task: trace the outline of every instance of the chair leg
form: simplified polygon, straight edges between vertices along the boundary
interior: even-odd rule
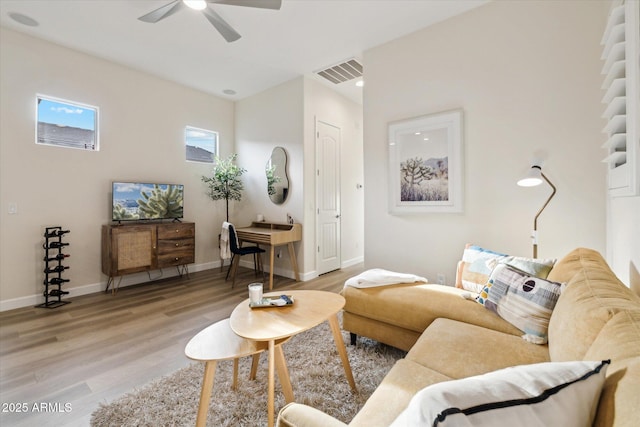
[[[262,257],[262,253],[258,253],[258,259],[259,269],[261,273],[263,282],[264,282],[265,279],[264,266]]]
[[[225,276],[225,281],[228,280],[230,271],[231,271],[231,267],[232,267],[235,256],[235,254],[232,254],[232,257],[230,261],[229,267],[227,271],[226,278]]]
[[[257,277],[258,270],[257,257],[258,254],[256,253],[253,254],[254,266],[254,277]]]
[[[232,265],[233,272],[232,273],[232,288],[236,287],[235,286],[236,275],[239,262],[240,258],[240,256],[236,256]]]

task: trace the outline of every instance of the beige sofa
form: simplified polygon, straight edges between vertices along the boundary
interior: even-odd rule
[[[446,286],[419,284],[402,284],[363,289],[347,288],[343,291],[346,301],[343,316],[343,329],[356,334],[366,336],[408,351],[406,357],[398,361],[348,426],[389,426],[408,405],[412,397],[420,390],[432,384],[473,376],[512,366],[553,361],[592,360],[611,360],[595,417],[594,426],[634,427],[640,425],[640,298],[619,281],[598,252],[580,247],[557,262],[549,274],[548,280],[566,284],[549,319],[548,345],[533,344],[521,338],[522,332],[478,303],[465,297],[466,291]],[[316,409],[300,404],[292,403],[280,410],[277,425],[282,427],[341,426],[345,424]]]

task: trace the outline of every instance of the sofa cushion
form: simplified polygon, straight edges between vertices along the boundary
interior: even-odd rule
[[[500,264],[493,270],[488,284],[476,300],[525,333],[523,337],[528,341],[538,344],[543,344],[547,342],[548,323],[560,294],[561,284],[536,277],[522,271],[513,268],[505,264]]]
[[[549,361],[548,349],[546,345],[536,345],[523,340],[518,336],[503,333],[457,321],[440,318],[433,322],[408,353],[406,358],[445,375],[457,379],[477,375],[515,365],[538,363]]]
[[[407,406],[414,395],[420,390],[432,384],[452,379],[409,360],[400,359],[395,364],[349,425],[351,427],[388,427]]]
[[[432,385],[417,393],[407,408],[393,423],[391,427],[436,426],[443,427],[502,426],[545,427],[549,426],[580,427],[591,425],[594,418],[596,405],[602,389],[608,362],[579,362],[555,362],[512,367],[481,375]]]
[[[608,321],[617,313],[626,310],[634,311],[640,308],[640,298],[620,282],[604,260],[596,251],[580,248],[567,255],[550,273],[549,278],[553,280],[567,279],[567,271],[574,275],[569,278],[552,314],[549,324],[549,348],[552,361],[583,360],[587,352]],[[562,272],[554,274],[557,267]]]
[[[612,363],[608,370],[604,388],[598,407],[598,414],[594,426],[610,426],[614,419],[640,420],[640,307],[637,311],[623,310],[614,315],[604,326],[585,355],[585,360],[597,360],[601,357],[610,358]]]
[[[611,359],[613,365],[618,362],[629,358],[640,357],[640,305],[637,310],[623,310],[615,314],[603,327],[587,351],[584,358],[586,360]]]
[[[607,369],[607,375],[598,406],[596,417],[592,427],[637,427],[640,419],[640,357],[630,358],[616,363],[612,362],[611,366]]]
[[[436,319],[442,317],[461,321],[512,334],[522,334],[518,329],[493,313],[486,310],[478,304],[465,298],[466,291],[448,286],[433,284],[399,284],[372,288],[360,289],[346,286],[341,293],[346,299],[344,311],[385,323],[421,333]]]

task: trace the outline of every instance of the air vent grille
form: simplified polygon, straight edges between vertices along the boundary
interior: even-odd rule
[[[318,75],[330,81],[335,84],[341,83],[361,77],[363,73],[363,67],[356,59],[352,59],[317,72]]]

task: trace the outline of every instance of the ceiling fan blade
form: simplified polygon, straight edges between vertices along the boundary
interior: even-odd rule
[[[213,26],[214,26],[227,42],[232,42],[237,40],[241,38],[241,35],[234,30],[222,17],[210,8],[207,8],[202,11],[205,16]]]
[[[239,6],[269,9],[280,10],[282,1],[280,0],[209,0],[209,3],[213,3]]]
[[[180,10],[185,6],[182,0],[174,0],[174,1],[159,8],[153,11],[138,18],[140,21],[151,23],[155,23],[167,17],[172,15]]]

